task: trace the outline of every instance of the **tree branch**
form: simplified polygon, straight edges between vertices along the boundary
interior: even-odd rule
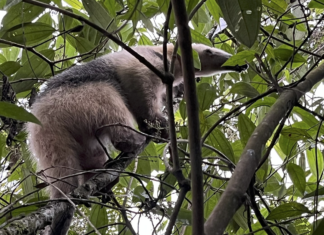
[[[180,166],[179,155],[178,157],[177,139],[175,125],[175,120],[173,108],[173,85],[174,77],[169,71],[167,57],[167,52],[168,30],[169,20],[171,15],[172,5],[170,1],[164,27],[163,55],[163,61],[166,78],[165,80],[170,80],[166,85],[166,104],[168,115],[169,132],[170,142],[169,147],[170,145],[173,166],[171,172],[176,178],[178,182],[181,189],[179,196],[177,199],[176,205],[173,211],[165,234],[168,235],[172,233],[172,230],[176,222],[176,219],[180,210],[182,203],[185,198],[185,196],[190,189],[190,183],[184,176]]]
[[[273,230],[269,227],[268,228],[268,224],[264,217],[262,215],[256,202],[254,185],[255,181],[255,176],[254,176],[250,183],[249,188],[249,193],[251,204],[251,206],[259,222],[264,229],[267,234],[270,235],[276,235]]]
[[[188,25],[188,20],[185,3],[183,0],[172,0],[172,5],[174,10],[176,22],[178,29],[178,39],[181,51],[181,61],[184,80],[185,96],[187,106],[189,133],[189,144],[191,163],[191,178],[192,186],[195,190],[192,191],[192,234],[196,235],[203,234],[204,213],[203,212],[203,183],[202,164],[201,153],[200,130],[199,118],[198,114],[199,108],[196,89],[192,50],[190,29]]]
[[[324,63],[316,69],[309,73],[305,80],[293,89],[285,90],[281,95],[262,121],[256,128],[252,134],[242,154],[230,181],[229,182],[227,188],[205,224],[205,230],[207,235],[213,234],[214,235],[221,235],[225,231],[226,227],[236,211],[242,203],[242,198],[246,191],[258,165],[261,159],[262,149],[280,121],[291,108],[296,105],[299,98],[311,89],[315,84],[323,79],[324,75]]]

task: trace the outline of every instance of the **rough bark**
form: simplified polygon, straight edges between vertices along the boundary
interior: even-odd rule
[[[192,235],[202,235],[204,229],[203,225],[204,221],[203,179],[202,168],[201,145],[199,115],[199,107],[196,90],[195,73],[193,61],[191,41],[191,36],[186,9],[185,2],[182,0],[172,0],[172,4],[176,20],[176,24],[178,28],[178,40],[181,51],[181,61],[184,80],[185,98],[187,107],[189,134],[189,145],[191,164],[191,173],[192,195]]]
[[[298,100],[318,82],[324,78],[324,63],[309,73],[305,80],[293,88],[285,90],[280,96],[276,102],[271,108],[265,117],[252,134],[247,144],[244,149],[239,161],[225,191],[222,195],[217,205],[205,223],[205,231],[206,235],[222,235],[233,216],[244,200],[244,195],[248,188],[250,182],[261,159],[262,150],[265,146],[267,141],[270,137],[281,120],[290,109],[296,104]]]

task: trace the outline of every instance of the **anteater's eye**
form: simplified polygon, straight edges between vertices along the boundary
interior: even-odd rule
[[[210,49],[206,49],[205,52],[208,54],[212,55],[213,53]]]

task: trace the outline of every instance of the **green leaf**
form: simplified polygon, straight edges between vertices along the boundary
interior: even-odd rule
[[[264,98],[260,100],[259,100],[251,105],[247,110],[246,108],[246,115],[249,115],[252,110],[253,109],[258,107],[265,106],[270,107],[275,103],[276,99],[272,97],[266,97]]]
[[[6,4],[6,1],[8,0],[0,0],[0,10],[4,10],[4,8]]]
[[[235,158],[233,149],[230,143],[224,134],[224,133],[219,130],[220,129],[215,128],[212,132],[208,137],[208,139],[207,139],[209,144],[219,150],[233,162],[235,163]]]
[[[0,54],[0,64],[1,64],[7,61],[7,59],[3,56],[5,55]]]
[[[238,161],[240,157],[242,152],[243,152],[243,148],[242,144],[240,140],[235,141],[233,144],[232,142],[232,147],[234,152],[235,160],[234,162],[238,162]]]
[[[30,60],[26,60],[22,65],[23,69],[19,70],[15,77],[14,81],[15,80],[23,78],[39,77],[43,77],[46,74],[50,72],[50,68],[47,62],[45,61],[35,54],[29,53],[29,57],[27,58]],[[55,52],[54,50],[49,49],[38,52],[50,60],[54,60]]]
[[[74,37],[75,43],[76,43],[76,47],[77,51],[81,53],[85,53],[91,51],[95,46],[90,42],[86,39],[81,37]]]
[[[145,202],[147,198],[148,200],[149,198],[149,197],[143,187],[144,186],[137,186],[134,190],[132,200],[132,202],[136,203],[137,202]]]
[[[65,31],[70,30],[74,28],[80,27],[81,25],[79,21],[71,17],[65,15],[61,17],[59,17],[59,30],[61,31]],[[90,27],[88,26],[84,26],[84,31],[82,32],[86,32],[87,31],[87,27]],[[69,38],[70,37],[72,36],[68,34]],[[71,10],[72,9],[68,10],[71,11]]]
[[[180,134],[183,140],[184,139],[188,138],[188,128],[184,126],[180,126],[179,130],[180,128]],[[182,145],[186,145],[186,143],[182,143]]]
[[[149,157],[145,156],[141,156],[138,160],[138,166],[136,174],[137,172],[137,174],[150,175],[152,170],[151,171],[151,166]]]
[[[220,49],[225,51],[231,54],[232,55],[236,54],[235,53],[235,52],[231,45],[230,45],[226,43],[222,43],[221,47],[220,48]]]
[[[193,211],[182,208],[180,208],[180,210],[177,217],[177,222],[179,222],[184,225],[191,225],[192,223],[192,212]],[[174,210],[173,208],[168,208],[167,210],[167,214],[171,216]]]
[[[289,217],[293,217],[302,215],[304,213],[310,213],[309,209],[305,206],[302,204],[295,202],[289,202],[291,203],[286,203],[279,206],[272,210],[266,219],[268,220],[285,219]]]
[[[266,46],[266,48],[265,51],[269,58],[273,58],[274,60],[275,57],[274,50],[272,46],[268,44],[267,43],[267,47],[264,42],[263,45],[264,46]]]
[[[217,203],[220,196],[219,194],[216,194],[211,191],[213,190],[206,190],[206,192],[205,197],[209,199],[205,201],[204,206],[204,215],[206,219],[210,214],[211,214],[213,209]],[[216,181],[218,180],[212,180],[212,187],[219,187],[219,185],[214,186]],[[192,235],[192,233],[186,233],[186,235]],[[218,182],[220,182],[219,180]]]
[[[104,4],[110,15],[111,16],[115,17],[116,15],[115,0],[105,0],[104,3]]]
[[[6,147],[7,147],[6,142],[6,135],[3,134],[5,133],[0,133],[0,157],[2,157],[6,155],[8,153]]]
[[[324,188],[319,188],[321,189],[315,190],[312,192],[307,194],[302,198],[305,199],[316,196],[323,196],[324,194]]]
[[[302,120],[303,124],[307,126],[309,129],[309,131],[314,130],[316,134],[319,124],[319,122],[313,115],[306,111],[300,108],[296,107],[293,108],[293,113],[297,114]],[[321,128],[320,132],[323,136],[324,134],[324,129],[322,128]]]
[[[39,208],[38,206],[32,205],[33,206],[22,207],[15,209],[13,208],[10,213],[10,216],[14,217],[21,216],[23,213],[23,215],[27,215],[33,212],[38,210]],[[2,224],[8,220],[9,219],[5,216],[3,216],[0,220],[0,224]]]
[[[197,51],[193,50],[192,51],[193,57],[194,67],[199,70],[201,70],[201,65],[199,55]]]
[[[147,37],[146,35],[142,34],[138,42],[138,45],[151,45],[151,46],[153,45],[152,40]]]
[[[281,132],[282,135],[290,139],[295,141],[302,140],[307,141],[305,140],[312,139],[312,138],[308,133],[306,129],[297,128],[291,127],[285,127]]]
[[[104,226],[104,228],[100,229],[99,230],[100,234],[106,234],[108,227],[103,225],[107,225],[108,223],[108,218],[106,208],[101,206],[102,205],[94,204],[96,205],[92,205],[90,215],[89,217],[90,221],[96,228]],[[89,225],[88,224],[87,232],[93,231],[93,228]]]
[[[146,18],[144,15],[143,17],[141,17],[142,22],[147,30],[150,30],[148,31],[154,32],[154,27],[152,23],[150,18]]]
[[[24,200],[24,201],[28,201],[33,200],[38,201],[41,195],[35,192],[35,187],[33,187],[37,184],[36,182],[36,178],[32,176],[31,175],[31,171],[34,167],[33,168],[34,162],[30,157],[26,144],[24,143],[21,148],[22,158],[24,160],[24,164],[21,165],[21,173],[20,177],[24,178],[26,180],[23,180],[21,186],[23,191],[23,195],[28,195]],[[25,135],[24,141],[26,140],[26,136]]]
[[[156,1],[159,7],[160,11],[164,13],[165,14],[167,13],[168,7],[168,3],[169,1],[162,0],[158,0]]]
[[[258,171],[257,169],[256,176],[257,178],[256,179],[261,182],[265,181],[268,175],[267,174],[268,171],[271,166],[270,163],[269,159],[267,159],[261,166],[259,169]]]
[[[192,41],[196,43],[201,43],[212,47],[212,44],[205,36],[198,32],[192,29],[191,28],[191,33]]]
[[[297,141],[292,140],[282,135],[280,135],[279,141],[279,145],[281,149],[282,152],[287,156],[291,156],[295,154],[296,153]]]
[[[273,11],[273,12],[277,14],[278,13],[284,13],[286,11],[287,7],[288,6],[286,2],[282,0],[270,0],[272,1],[266,0],[262,0],[263,5],[267,7],[268,9]]]
[[[159,198],[163,198],[171,192],[174,188],[169,186],[174,186],[177,182],[177,180],[174,175],[166,172],[167,173],[164,173],[163,177],[160,177],[163,179],[163,183],[160,184],[160,187]]]
[[[182,99],[179,105],[179,108],[180,114],[183,120],[185,120],[187,116],[187,113],[186,104],[184,100],[185,99]]]
[[[82,0],[83,5],[90,17],[90,20],[94,23],[103,28],[106,29],[109,23],[111,22],[112,18],[101,4],[95,0]]]
[[[133,30],[132,25],[129,21],[120,31],[121,39],[125,41],[130,41],[128,40],[133,39],[132,34],[133,36]]]
[[[234,84],[230,91],[230,93],[235,94],[237,94],[249,97],[249,98],[253,98],[259,95],[259,92],[253,87],[248,83],[244,82],[239,82]]]
[[[242,51],[230,57],[222,66],[230,66],[241,65],[245,65],[247,61],[248,62],[252,62],[255,57],[256,52],[252,50],[244,50],[246,51]]]
[[[16,47],[9,47],[1,49],[2,51],[1,55],[2,54],[5,57],[7,61],[16,61],[20,53],[21,49]]]
[[[306,111],[300,108],[296,107],[293,108],[293,113],[297,114],[302,120],[304,124],[306,124],[310,129],[315,128],[317,133],[317,127],[318,129],[319,122],[313,115]],[[324,134],[324,132],[323,127],[320,132],[322,134]]]
[[[68,38],[70,38],[70,36],[68,36],[64,38],[60,36],[59,36],[56,41],[56,48],[62,48],[58,50],[56,50],[56,59],[58,60],[63,59],[64,54],[65,55],[72,56],[72,57],[77,55],[78,53],[76,49],[71,44],[69,39]],[[75,59],[71,59],[71,60],[63,62],[62,65],[62,69],[64,69],[68,68],[73,64],[74,60]],[[59,47],[64,44],[66,46],[64,47]],[[76,41],[73,38],[74,42]],[[59,63],[58,66],[60,65]],[[66,40],[67,38],[68,40]]]
[[[192,22],[194,22],[197,26],[200,23],[205,24],[209,23],[211,19],[210,18],[209,14],[207,15],[205,7],[200,7],[194,16],[193,15]]]
[[[23,23],[29,23],[40,15],[45,9],[45,8],[34,5],[21,2],[20,2],[9,9],[7,13],[4,17],[2,21],[3,26],[2,30],[9,29],[15,26],[20,25]],[[50,0],[40,0],[40,2],[47,3],[51,2],[50,1]]]
[[[244,114],[240,114],[238,118],[238,125],[240,140],[244,148],[247,143],[249,139],[255,128],[255,124]]]
[[[204,123],[205,124],[207,129],[211,128],[220,118],[218,114],[214,112],[210,112],[209,110],[205,110],[204,112],[203,110],[203,115],[205,120]]]
[[[23,25],[18,25],[5,31],[2,29],[0,32],[1,38],[10,41],[18,43],[25,45],[30,45],[38,43],[43,40],[49,38],[55,30],[54,28],[47,24],[39,22],[34,22],[36,23],[26,23]]]
[[[283,61],[288,61],[291,57],[293,55],[294,51],[286,48],[276,48],[278,49],[274,49],[274,53],[276,58]],[[300,55],[298,53],[294,55],[294,59],[293,62],[296,63],[305,63],[306,61],[307,60]]]
[[[200,83],[197,88],[197,92],[199,105],[201,111],[203,111],[210,108],[211,104],[212,105],[216,98],[216,88],[207,83]]]
[[[199,0],[188,0],[186,1],[187,5],[187,9],[188,15],[198,3]]]
[[[122,19],[127,20],[131,19],[133,24],[133,29],[136,30],[138,21],[141,19],[142,6],[143,4],[142,0],[127,0],[127,4],[129,8],[129,9],[126,14],[119,18]],[[165,3],[164,0],[163,2]]]
[[[17,120],[28,122],[32,122],[37,124],[41,124],[39,120],[32,114],[27,111],[23,108],[11,103],[0,101],[0,116],[5,116],[3,117],[11,118]]]
[[[77,0],[63,0],[73,8],[79,10],[83,9],[83,6],[81,2]]]
[[[206,4],[209,11],[213,17],[215,19],[217,23],[219,23],[219,19],[222,13],[220,8],[216,1],[214,0],[207,0]]]
[[[310,2],[308,6],[308,8],[311,8],[324,9],[324,0],[314,0],[310,1]]]
[[[245,206],[241,206],[236,212],[233,217],[233,219],[239,226],[245,230],[249,229],[248,228],[248,226],[245,214],[246,213]]]
[[[298,163],[301,168],[305,171],[306,167],[306,157],[304,152],[302,152],[300,153],[299,162]]]
[[[264,190],[266,193],[273,192],[277,190],[282,186],[277,179],[273,176],[269,178],[266,183],[266,188],[265,186]]]
[[[316,153],[316,149],[314,148],[310,150],[307,150],[306,152],[307,158],[311,173],[316,177],[320,177],[321,173],[322,175],[324,165],[323,164],[323,156],[320,150],[318,148],[317,151],[317,155]]]
[[[293,163],[289,163],[287,166],[287,169],[289,176],[291,179],[295,187],[303,194],[304,194],[306,186],[306,182],[305,173],[301,167]]]
[[[157,2],[158,1],[148,1],[143,4],[143,9],[142,7],[144,14],[144,15],[148,20],[155,16],[155,15],[160,14],[161,11],[159,10],[159,6]]]
[[[24,78],[41,78],[47,74],[51,72],[50,67],[47,62],[42,59],[36,55],[30,53],[29,56],[29,60],[26,60],[23,64],[23,68],[19,69],[14,78],[14,80],[16,80]],[[18,83],[12,85],[12,86],[17,94],[18,93],[31,89],[32,87],[36,82],[37,81],[27,81],[25,82]],[[46,57],[51,60],[55,60],[54,59],[55,52],[52,50],[45,50],[39,52]]]
[[[151,156],[153,157],[158,155],[154,142],[150,142],[146,147],[142,153],[141,152],[140,156]]]
[[[128,47],[129,45],[129,47],[134,46],[136,45],[137,41],[135,38],[131,38],[129,41]],[[130,33],[130,35],[131,35],[131,34]]]
[[[324,219],[321,219],[319,223],[318,222],[317,226],[312,234],[313,235],[323,235],[324,227]]]
[[[44,23],[48,25],[52,25],[54,22],[50,13],[49,12],[44,14],[41,16],[41,17],[37,19],[37,23],[38,22]]]
[[[294,25],[296,22],[296,29],[303,32],[307,32],[307,28],[306,28],[305,24],[298,19],[295,18],[297,17],[293,14],[289,13],[287,14],[286,14],[281,18],[286,24],[290,25]]]
[[[262,5],[261,0],[251,0],[247,1],[245,0],[219,0],[218,3],[223,12],[224,18],[227,23],[228,27],[236,38],[241,42],[248,47],[252,47],[257,38],[260,26],[262,9]]]
[[[0,65],[0,71],[6,75],[7,76],[9,76],[17,72],[21,67],[21,66],[18,62],[12,61],[8,61]]]
[[[151,169],[157,171],[159,171],[159,158],[157,158],[158,154],[156,149],[156,145],[152,142],[151,141],[148,145],[140,155],[141,156],[143,156],[148,157],[150,164]]]

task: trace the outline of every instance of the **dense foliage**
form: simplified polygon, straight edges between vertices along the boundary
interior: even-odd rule
[[[315,84],[308,93],[303,93],[297,105],[287,100],[288,109],[273,133],[253,133],[256,127],[260,125],[266,115],[276,115],[277,109],[271,109],[283,92],[294,89],[313,70],[319,65],[323,56],[324,0],[300,0],[186,0],[187,11],[190,16],[191,37],[194,43],[201,43],[219,48],[234,55],[226,64],[232,65],[249,63],[248,72],[242,74],[232,73],[198,79],[196,84],[199,107],[200,132],[203,140],[202,161],[204,192],[204,219],[208,219],[226,188],[228,182],[239,161],[245,147],[252,135],[271,134],[270,140],[263,147],[259,166],[240,207],[227,225],[226,234],[323,234],[324,228],[323,214],[324,130],[323,126],[324,112],[323,82]],[[52,76],[79,63],[90,61],[101,55],[121,50],[120,43],[99,32],[92,24],[106,30],[128,46],[162,44],[165,39],[170,43],[176,43],[178,30],[176,26],[174,13],[168,16],[169,0],[49,0],[33,1],[1,0],[0,5],[7,13],[2,20],[0,32],[0,72],[3,76],[0,106],[0,153],[1,169],[0,184],[0,229],[11,222],[14,217],[26,216],[42,207],[48,198],[45,190],[40,186],[35,164],[29,159],[23,122],[39,122],[28,111],[29,105],[46,80]],[[171,162],[166,143],[155,143],[151,142],[135,161],[130,164],[121,175],[119,183],[113,189],[115,198],[106,204],[95,198],[88,199],[92,207],[78,206],[84,215],[77,213],[69,234],[84,234],[93,230],[93,225],[102,234],[130,234],[125,225],[125,212],[134,229],[140,234],[163,234],[174,210],[180,188],[176,177],[167,170]],[[175,120],[178,140],[178,149],[182,172],[186,178],[192,178],[187,139],[188,133],[186,102],[181,96],[175,99]],[[173,232],[177,234],[191,234],[191,194],[189,190],[179,212]],[[169,17],[168,38],[164,38],[164,21]],[[193,53],[195,68],[200,66],[198,55]]]

